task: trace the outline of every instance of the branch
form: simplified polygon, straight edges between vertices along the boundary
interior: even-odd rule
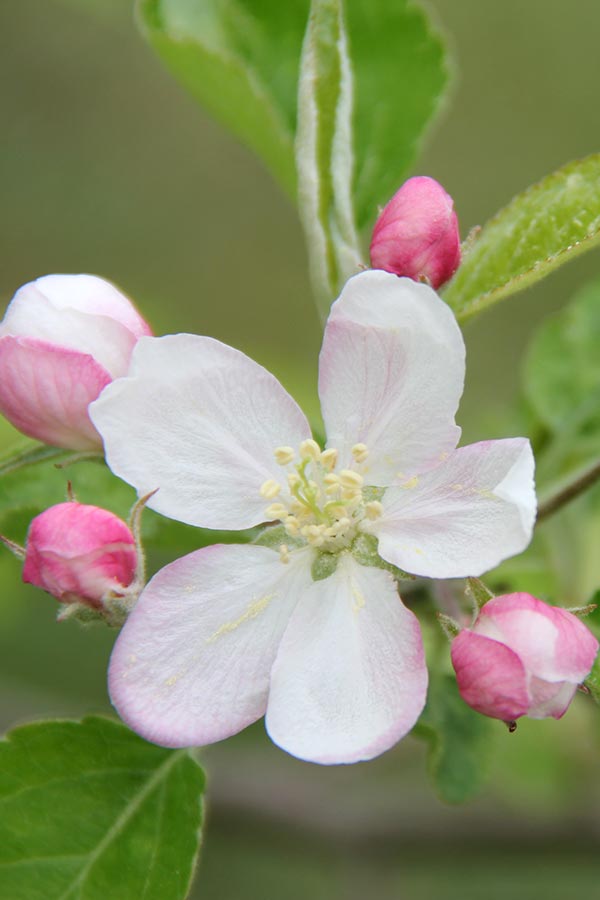
[[[580,495],[600,479],[600,460],[598,460],[588,469],[580,473],[571,481],[539,503],[537,521],[539,522],[553,514]]]

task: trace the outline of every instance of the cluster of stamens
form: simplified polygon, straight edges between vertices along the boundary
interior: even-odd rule
[[[301,443],[298,452],[287,446],[278,447],[274,453],[276,462],[286,470],[287,490],[281,482],[270,479],[261,486],[260,493],[267,500],[273,501],[265,511],[266,520],[280,520],[291,538],[304,540],[310,545],[325,552],[336,552],[350,545],[358,532],[363,519],[376,519],[382,514],[382,504],[377,500],[366,500],[363,492],[364,478],[360,471],[368,456],[368,448],[360,442],[352,447],[352,456],[356,468],[335,471],[338,460],[338,451],[333,448],[322,450],[315,440],[309,439]],[[288,551],[285,545],[281,548],[283,560]]]

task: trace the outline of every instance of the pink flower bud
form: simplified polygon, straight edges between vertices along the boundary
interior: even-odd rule
[[[150,328],[137,312],[129,299],[108,282],[91,275],[49,275],[20,287],[12,300],[0,325],[0,412],[18,429],[29,436],[56,446],[80,450],[97,449],[102,446],[101,438],[88,416],[88,406],[112,380],[127,373],[133,348],[140,336],[152,334]]]
[[[598,641],[578,618],[566,610],[551,606],[528,594],[516,593],[497,597],[484,605],[472,627],[461,631],[452,643],[451,654],[460,693],[464,701],[480,713],[509,722],[526,715],[532,718],[553,717],[559,719],[566,711],[578,686],[589,674],[598,650]]]
[[[406,181],[384,208],[375,225],[370,248],[372,268],[380,269],[418,281],[426,278],[435,290],[450,279],[460,264],[461,254],[458,221],[453,208],[453,200],[433,178],[419,175]]]
[[[135,539],[125,522],[109,511],[94,506],[71,502],[66,502],[51,507],[32,520],[27,538],[23,580],[45,590],[64,603],[82,602],[95,608],[102,608],[104,600],[111,594],[124,595],[135,578],[137,563]]]

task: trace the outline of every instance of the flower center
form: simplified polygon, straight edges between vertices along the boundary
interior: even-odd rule
[[[352,453],[355,468],[335,471],[338,460],[338,451],[333,448],[322,450],[315,440],[309,439],[301,443],[298,451],[286,446],[278,447],[274,452],[276,461],[285,471],[287,484],[270,479],[261,486],[260,493],[265,499],[273,501],[264,512],[267,520],[280,520],[291,538],[304,540],[308,544],[324,552],[334,553],[349,547],[361,529],[361,522],[365,519],[374,520],[382,514],[383,508],[378,499],[369,499],[372,489],[366,488],[360,470],[368,455],[368,449],[362,442],[353,446]]]

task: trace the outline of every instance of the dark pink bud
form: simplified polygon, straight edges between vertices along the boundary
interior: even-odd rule
[[[480,713],[509,722],[526,715],[532,718],[553,717],[559,719],[566,711],[578,686],[589,674],[600,645],[588,628],[575,616],[566,610],[551,606],[528,594],[517,593],[496,597],[483,606],[473,626],[462,631],[452,642],[451,655],[461,697],[472,707]]]
[[[427,176],[417,176],[406,181],[384,208],[375,225],[370,248],[371,263],[374,268],[383,270],[418,281],[426,279],[435,290],[449,280],[459,266],[461,258],[460,240],[457,216],[454,211],[452,199],[437,181]]]
[[[82,602],[100,609],[108,595],[123,595],[135,579],[137,563],[136,540],[125,522],[109,511],[93,506],[70,501],[51,507],[31,521],[27,538],[23,580],[41,588],[65,603]]]

